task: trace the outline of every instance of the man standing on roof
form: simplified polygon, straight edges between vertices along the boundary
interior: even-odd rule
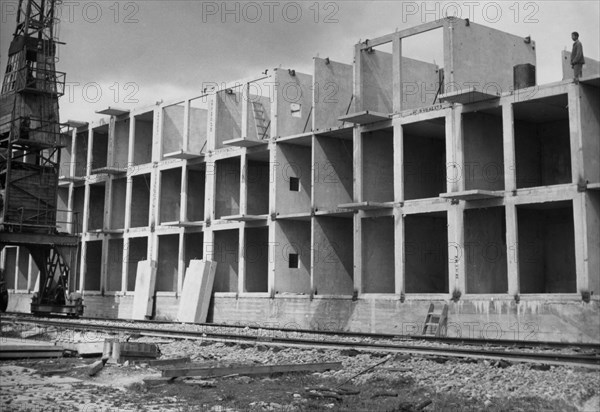
[[[579,79],[582,75],[582,67],[585,63],[583,52],[582,44],[578,39],[580,35],[576,32],[572,32],[572,40],[574,41],[571,56],[571,65],[574,71],[574,78],[576,83],[578,83]]]

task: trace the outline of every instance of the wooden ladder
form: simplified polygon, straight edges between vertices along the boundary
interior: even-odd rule
[[[444,304],[443,310],[439,313],[434,312],[434,305],[435,304],[431,303],[427,314],[423,328],[422,335],[432,335],[438,337],[442,336],[446,336],[447,328],[447,319],[448,305]]]
[[[256,127],[257,139],[262,140],[266,138],[267,132],[271,122],[267,122],[265,115],[264,107],[262,103],[256,101],[252,101],[252,105],[253,115]]]

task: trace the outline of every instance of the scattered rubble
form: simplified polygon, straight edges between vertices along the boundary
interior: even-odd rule
[[[144,358],[125,360],[120,363],[105,363],[106,358],[76,358],[13,360],[0,363],[0,410],[24,410],[31,406],[42,408],[59,405],[61,411],[78,410],[83,402],[101,410],[116,408],[120,411],[162,411],[179,410],[235,411],[376,410],[401,411],[427,411],[463,408],[474,410],[510,410],[589,411],[598,410],[600,375],[597,370],[569,367],[468,359],[368,353],[356,350],[339,350],[283,348],[262,344],[234,344],[204,340],[181,340],[129,336],[129,344],[151,344],[156,346],[156,359]],[[289,368],[277,369],[272,367],[303,364],[322,365],[340,364],[338,369],[284,373]],[[219,376],[164,376],[166,370],[187,370],[200,364],[208,375],[220,367]],[[250,372],[265,369],[270,374],[254,375]],[[52,338],[54,332],[45,336]]]

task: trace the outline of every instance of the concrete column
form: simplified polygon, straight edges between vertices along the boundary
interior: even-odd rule
[[[188,221],[187,205],[188,193],[188,161],[184,160],[181,169],[181,173],[180,206],[179,221]]]
[[[240,156],[240,177],[239,175],[240,183],[240,194],[239,215],[247,214],[247,206],[248,190],[247,183],[248,163],[246,151],[244,147]]]
[[[465,260],[466,258],[464,244],[464,206],[460,204],[456,204],[449,207],[448,212],[448,244],[449,284],[450,294],[456,287],[464,296],[466,285],[466,269]]]
[[[587,211],[586,206],[585,192],[581,192],[576,195],[573,200],[573,208],[575,252],[576,279],[577,291],[589,291],[589,282],[588,247],[587,234],[588,230],[586,222]]]
[[[101,265],[101,272],[100,287],[100,291],[104,292],[106,290],[107,286],[108,257],[109,245],[108,239],[106,236],[102,236],[102,242]]]
[[[237,292],[242,294],[245,290],[246,267],[245,246],[245,230],[246,224],[245,222],[241,222],[239,230],[238,251],[238,279]]]
[[[403,99],[402,90],[402,41],[400,37],[395,37],[392,42],[393,52],[393,80],[392,84],[393,90],[393,112],[398,113],[402,111],[402,97]]]
[[[517,209],[514,204],[505,204],[506,228],[507,260],[508,286],[508,293],[512,296],[520,292],[519,252],[518,247],[518,228]]]
[[[182,138],[183,140],[182,145],[182,149],[185,154],[189,151],[189,127],[190,105],[190,101],[188,98],[184,103],[184,113],[183,134]]]
[[[361,44],[356,44],[354,52],[354,75],[353,79],[354,85],[354,102],[355,112],[359,112],[365,109],[363,108],[362,95],[362,63],[362,55]]]
[[[363,156],[362,145],[362,137],[361,128],[355,126],[353,130],[353,162],[355,175],[354,182],[354,202],[361,202],[363,198],[363,191],[362,160]],[[359,212],[354,214],[354,238],[353,242],[354,252],[354,288],[361,294],[363,289],[362,268],[362,226],[361,217],[363,213]],[[357,71],[360,71],[360,65],[355,65],[355,87],[357,86],[356,79]],[[360,60],[360,49],[355,47],[356,58]],[[357,105],[357,111],[359,106]]]
[[[514,116],[512,103],[508,102],[502,106],[503,136],[504,175],[505,185],[505,189],[507,192],[511,192],[517,189],[516,172],[516,160],[514,134]]]
[[[242,106],[241,113],[241,138],[246,139],[248,135],[248,116],[250,93],[250,83],[245,83],[241,89]]]
[[[122,267],[121,271],[122,273],[121,284],[121,291],[126,293],[127,289],[128,276],[129,264],[130,240],[131,239],[127,237],[123,237],[123,242]]]
[[[394,210],[394,240],[395,246],[394,250],[395,274],[395,293],[398,295],[405,291],[405,246],[404,223],[404,218],[401,208],[395,207]]]
[[[585,183],[583,148],[583,139],[580,118],[581,120],[580,93],[579,85],[571,84],[568,87],[568,102],[569,124],[570,137],[571,157],[572,181],[574,183]]]
[[[184,233],[183,229],[184,228],[180,229],[178,247],[179,245],[178,254],[178,268],[177,285],[176,292],[179,296],[182,292],[184,279],[186,269],[185,260],[185,254]]]
[[[461,111],[455,108],[446,113],[445,122],[446,159],[447,192],[455,192],[463,190],[465,186],[464,181],[463,155],[462,152],[462,134]]]
[[[83,214],[81,223],[82,239],[81,253],[80,270],[79,274],[80,278],[80,288],[79,292],[82,292],[85,288],[85,275],[87,271],[87,267],[86,263],[87,257],[87,243],[84,241],[88,239],[86,234],[88,230],[89,211],[90,201],[90,187],[89,180],[85,180],[85,185],[84,201],[83,210]],[[92,127],[88,127],[88,141],[86,165],[86,176],[90,176],[92,167],[93,131]]]
[[[362,293],[363,289],[362,258],[362,220],[361,218],[362,212],[358,212],[360,213],[355,213],[353,218],[354,222],[354,238],[353,242],[354,254],[354,289],[358,291],[358,293]]]

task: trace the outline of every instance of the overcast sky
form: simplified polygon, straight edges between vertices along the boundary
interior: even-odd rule
[[[561,51],[571,48],[570,32],[579,31],[586,57],[598,60],[600,53],[600,1],[467,1],[445,2],[367,1],[280,2],[276,1],[233,2],[145,0],[141,1],[64,1],[61,9],[60,41],[67,43],[61,47],[57,70],[67,72],[68,92],[61,100],[61,119],[93,121],[101,117],[93,112],[111,106],[129,108],[201,93],[203,83],[231,81],[257,75],[266,69],[280,66],[312,74],[312,57],[317,56],[352,64],[353,45],[359,41],[434,20],[449,14],[524,37],[530,35],[536,43],[538,84],[561,80]],[[8,48],[16,22],[16,0],[1,0],[0,67],[5,68]],[[411,57],[441,62],[439,39],[426,36],[407,43],[403,50]]]

